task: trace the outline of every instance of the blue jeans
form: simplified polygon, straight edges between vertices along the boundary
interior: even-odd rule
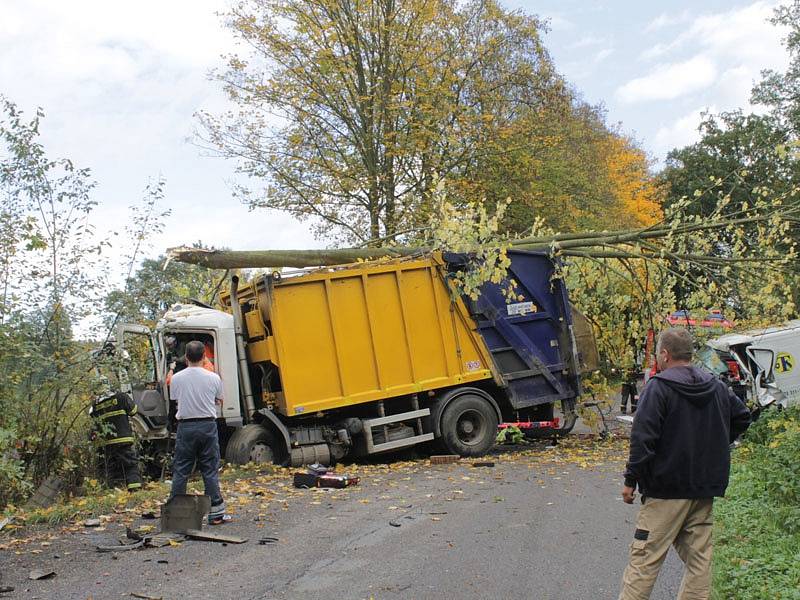
[[[179,422],[177,431],[175,453],[173,463],[173,479],[170,497],[179,494],[185,494],[187,481],[192,471],[196,461],[203,478],[205,494],[211,498],[211,516],[223,514],[225,510],[225,504],[220,491],[218,472],[220,460],[220,454],[217,425],[214,420],[204,421]]]

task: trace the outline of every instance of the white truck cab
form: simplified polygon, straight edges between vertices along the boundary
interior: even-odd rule
[[[210,341],[214,354],[214,365],[216,373],[222,378],[224,395],[222,408],[218,407],[218,417],[224,418],[229,426],[242,426],[242,418],[239,399],[239,387],[233,318],[231,314],[214,309],[191,304],[176,304],[171,307],[157,324],[155,333],[157,346],[162,349],[163,373],[167,372],[170,360],[176,358],[168,355],[165,340],[166,336],[174,336],[181,346],[191,340]]]
[[[170,417],[174,416],[175,404],[170,402],[167,375],[171,363],[182,356],[185,345],[188,341],[199,340],[204,342],[213,356],[214,371],[222,378],[224,394],[222,407],[218,407],[218,417],[223,418],[226,426],[239,429],[243,424],[239,392],[239,384],[233,318],[230,314],[210,308],[191,304],[177,304],[172,306],[158,323],[154,332],[145,326],[136,324],[123,324],[116,328],[115,343],[124,351],[125,363],[120,375],[123,391],[131,395],[138,408],[137,414],[132,419],[132,425],[139,439],[151,441],[161,440],[166,441],[170,439]],[[169,348],[166,338],[172,338],[176,348]]]

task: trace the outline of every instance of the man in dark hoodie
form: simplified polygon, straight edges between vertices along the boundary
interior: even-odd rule
[[[729,480],[730,443],[749,427],[750,416],[746,407],[721,381],[692,365],[693,339],[686,329],[674,328],[660,333],[656,349],[660,373],[651,378],[641,395],[631,432],[630,449],[622,495],[625,503],[633,503],[637,486],[642,496],[642,506],[638,514],[628,565],[624,573],[620,600],[648,599],[670,545],[674,546],[686,568],[678,596],[682,600],[709,598],[712,549],[712,510],[714,497],[723,496]]]

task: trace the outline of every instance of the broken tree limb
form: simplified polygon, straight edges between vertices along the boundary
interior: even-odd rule
[[[267,250],[251,251],[207,250],[195,248],[180,247],[168,249],[167,253],[171,260],[203,266],[208,268],[221,269],[280,267],[302,268],[313,266],[328,266],[386,257],[403,257],[426,251],[421,248],[398,247],[388,248],[354,248],[311,250]]]
[[[687,221],[671,224],[661,223],[647,227],[613,231],[594,231],[534,236],[496,242],[520,250],[542,251],[564,256],[589,257],[600,259],[621,258],[674,261],[679,260],[697,263],[723,264],[763,261],[759,256],[737,257],[708,256],[669,252],[666,248],[662,248],[655,242],[697,234],[718,235],[727,229],[781,223],[787,226],[797,227],[800,209],[793,207],[782,208],[764,213],[741,211],[728,218],[719,216],[702,221]],[[222,269],[283,267],[298,268],[339,265],[374,259],[423,255],[433,249],[422,246],[393,246],[380,248],[368,247],[310,250],[259,250],[251,251],[213,250],[185,247],[168,249],[169,260]]]

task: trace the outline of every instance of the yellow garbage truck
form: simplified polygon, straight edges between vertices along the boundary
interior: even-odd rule
[[[477,300],[459,294],[453,277],[471,267],[470,256],[436,253],[415,257],[263,275],[245,284],[232,276],[230,289],[222,295],[220,308],[188,303],[172,306],[152,332],[139,325],[123,325],[116,338],[139,365],[128,374],[128,388],[139,408],[133,424],[143,443],[166,450],[174,434],[174,408],[165,374],[187,341],[198,340],[206,344],[208,362],[223,380],[225,401],[218,415],[224,456],[233,463],[262,462],[297,465],[317,462],[330,464],[349,454],[366,455],[387,452],[420,444],[439,444],[448,452],[465,456],[481,456],[493,446],[500,422],[522,422],[555,427],[564,433],[574,425],[576,400],[580,393],[579,373],[595,352],[591,335],[575,326],[563,280],[554,277],[556,266],[546,254],[510,250],[511,263],[505,283],[485,283]],[[587,340],[580,353],[576,340]],[[514,287],[513,299],[503,292]]]

